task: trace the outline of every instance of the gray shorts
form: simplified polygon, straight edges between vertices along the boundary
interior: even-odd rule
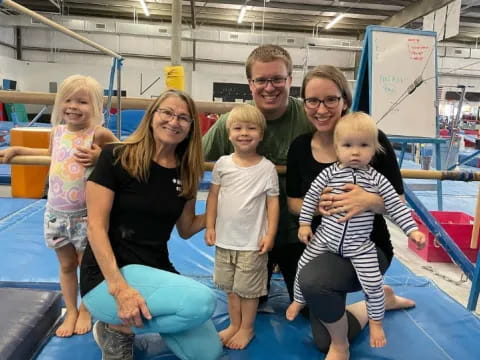
[[[87,215],[86,210],[73,213],[65,213],[59,212],[47,207],[44,216],[44,230],[45,240],[47,247],[55,249],[60,248],[68,244],[72,244],[75,248],[77,252],[84,252],[87,242]]]
[[[243,298],[256,298],[267,295],[267,284],[268,274],[267,270],[268,254],[259,255],[259,251],[252,251],[232,250],[216,247],[215,258],[214,283],[218,288],[227,292],[232,292]]]

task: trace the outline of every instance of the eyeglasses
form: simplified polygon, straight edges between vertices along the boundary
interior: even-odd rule
[[[289,77],[275,77],[271,78],[261,78],[251,79],[252,82],[256,88],[262,88],[267,86],[269,82],[273,85],[272,86],[277,88],[285,86],[287,78]]]
[[[178,122],[183,126],[187,126],[191,124],[193,120],[189,115],[183,114],[177,114],[172,111],[168,109],[162,108],[155,109],[160,115],[161,120],[167,121],[171,121],[172,119],[176,117]]]
[[[332,96],[328,96],[322,100],[318,98],[315,97],[305,98],[304,101],[305,106],[310,109],[316,109],[323,103],[325,107],[329,109],[333,109],[337,107],[342,97]]]

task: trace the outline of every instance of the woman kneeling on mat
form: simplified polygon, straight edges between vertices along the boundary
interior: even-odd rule
[[[88,232],[89,244],[86,249],[81,268],[81,291],[84,302],[94,318],[98,319],[94,326],[94,337],[102,352],[102,359],[133,359],[133,344],[134,334],[159,332],[168,346],[180,359],[211,360],[216,359],[221,355],[222,345],[210,318],[215,308],[216,302],[213,292],[207,287],[189,278],[179,275],[169,260],[167,242],[175,224],[181,238],[187,238],[205,228],[205,215],[195,215],[196,192],[202,173],[203,161],[200,130],[197,113],[192,99],[186,93],[169,89],[150,105],[136,131],[122,143],[108,145],[102,152],[96,166],[87,183]]]

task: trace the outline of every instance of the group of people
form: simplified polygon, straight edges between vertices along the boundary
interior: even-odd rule
[[[60,262],[60,280],[67,310],[63,324],[56,331],[57,336],[66,337],[91,331],[91,317],[96,319],[93,334],[105,360],[132,359],[134,334],[157,332],[180,359],[213,360],[221,356],[223,348],[244,349],[254,337],[254,323],[259,304],[268,300],[270,278],[275,264],[280,268],[292,303],[286,312],[287,319],[293,320],[301,310],[309,318],[315,345],[330,359],[349,359],[349,343],[369,322],[371,347],[383,347],[386,341],[381,322],[385,310],[414,307],[414,301],[395,295],[391,287],[383,285],[382,276],[393,258],[393,250],[383,213],[388,212],[420,248],[425,240],[412,221],[402,199],[403,190],[400,171],[391,145],[369,116],[361,113],[349,113],[352,97],[346,77],[336,67],[324,65],[316,67],[305,76],[302,86],[302,100],[289,96],[292,79],[292,61],[288,52],[277,45],[262,45],[251,52],[246,63],[246,74],[253,99],[252,105],[240,105],[220,117],[202,139],[198,115],[193,100],[182,91],[168,90],[150,104],[137,129],[121,142],[103,126],[101,86],[91,77],[73,76],[64,80],[56,97],[52,118],[53,129],[50,150],[11,147],[0,152],[0,159],[7,163],[14,155],[52,155],[45,223],[46,246],[54,248]],[[214,294],[208,287],[178,273],[170,260],[167,244],[174,226],[185,240],[205,228],[205,243],[215,246],[214,284],[227,293],[230,324],[218,333],[211,319],[216,303]],[[203,160],[216,161],[205,214],[195,214],[196,194],[203,170]],[[361,290],[365,292],[366,300],[346,306],[346,293]],[[82,304],[77,308],[77,268],[79,264]]]

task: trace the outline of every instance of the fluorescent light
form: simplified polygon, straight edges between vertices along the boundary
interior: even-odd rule
[[[340,20],[346,15],[344,14],[340,14],[335,18],[330,22],[330,23],[325,26],[325,29],[330,29],[332,27]]]
[[[246,5],[242,6],[241,8],[237,22],[238,24],[242,23],[244,17],[246,13],[247,9]]]
[[[145,2],[145,0],[139,0],[142,7],[143,11],[146,16],[150,16],[150,14]]]

